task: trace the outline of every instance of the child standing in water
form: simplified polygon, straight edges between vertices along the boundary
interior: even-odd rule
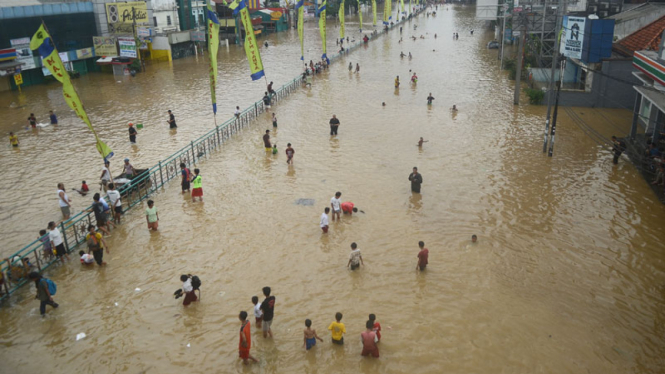
[[[311,325],[312,323],[310,319],[306,319],[305,322],[306,327],[304,330],[304,342],[303,346],[306,347],[306,350],[309,350],[316,345],[316,341],[317,339],[323,343],[323,339],[319,337],[314,329],[311,329]]]

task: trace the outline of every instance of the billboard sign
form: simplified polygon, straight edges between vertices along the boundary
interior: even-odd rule
[[[149,25],[147,6],[145,1],[135,1],[133,2],[115,2],[106,4],[106,9],[109,32],[116,34],[133,34],[134,30],[134,24],[141,25]]]
[[[118,56],[116,44],[116,39],[113,37],[93,37],[93,44],[94,48],[95,56]]]
[[[11,47],[16,48],[17,60],[22,63],[21,69],[24,70],[34,69],[37,67],[35,63],[31,48],[30,47],[30,37],[25,37],[23,38],[10,40]]]
[[[134,39],[130,37],[125,38],[119,37],[118,41],[120,52],[120,56],[122,57],[137,58],[137,52],[136,43]]]
[[[564,16],[560,46],[560,53],[569,58],[581,59],[584,46],[584,42],[586,19],[585,17]]]

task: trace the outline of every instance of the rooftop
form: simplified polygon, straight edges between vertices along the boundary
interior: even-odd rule
[[[613,44],[612,50],[621,55],[629,57],[633,56],[635,51],[646,50],[658,50],[662,34],[665,29],[665,17],[664,15],[651,23]]]
[[[665,12],[665,3],[645,3],[641,4],[624,4],[622,12],[609,17],[607,18],[616,20],[616,23],[626,22],[644,17],[654,13],[659,14]]]

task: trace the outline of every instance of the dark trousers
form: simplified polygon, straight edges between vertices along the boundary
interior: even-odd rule
[[[136,137],[135,135],[131,135],[129,136],[130,142],[135,143],[136,141]]]
[[[46,305],[49,305],[53,307],[53,308],[57,308],[58,306],[58,304],[50,300],[45,300],[47,301],[40,301],[40,311],[41,315],[44,315],[46,311]]]
[[[337,135],[338,127],[338,126],[331,125],[330,127],[331,131],[330,130],[330,135]]]
[[[622,153],[622,152],[615,151],[614,153],[613,162],[614,164],[618,164],[618,160]]]
[[[101,266],[103,263],[103,249],[100,249],[96,251],[92,251],[93,256],[97,264]]]

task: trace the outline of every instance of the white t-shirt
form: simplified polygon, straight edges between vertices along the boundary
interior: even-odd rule
[[[121,206],[120,193],[116,190],[110,190],[106,192],[108,193],[107,194],[112,207],[114,207]]]
[[[191,278],[188,278],[183,284],[183,291],[185,292],[189,292],[193,291],[193,287],[191,283]]]
[[[94,261],[94,256],[89,254],[83,254],[81,257],[81,259],[84,263],[89,264],[93,263]]]
[[[329,219],[327,214],[326,213],[322,213],[320,220],[320,227],[324,227],[329,225]]]
[[[337,212],[341,211],[341,199],[334,197],[331,198],[331,203],[335,212]]]
[[[103,167],[103,172],[101,180],[106,180],[110,181],[111,177],[110,178],[110,173],[108,169],[109,168]]]
[[[70,206],[68,204],[69,199],[67,195],[64,190],[58,190],[58,194],[59,206],[62,207],[66,207]],[[62,192],[64,197],[61,197],[60,194]]]
[[[260,308],[261,307],[261,303],[257,303],[254,308],[254,314],[256,318],[258,318],[262,317],[263,313]]]
[[[237,116],[241,113],[240,110],[236,109],[234,112],[235,115]]]
[[[57,246],[63,243],[63,240],[60,232],[57,227],[50,231],[49,232],[49,240],[53,242],[54,246]]]
[[[361,253],[359,249],[354,249],[356,250],[352,250],[350,253],[349,259],[351,260],[351,264],[354,265],[358,265],[360,262]]]

